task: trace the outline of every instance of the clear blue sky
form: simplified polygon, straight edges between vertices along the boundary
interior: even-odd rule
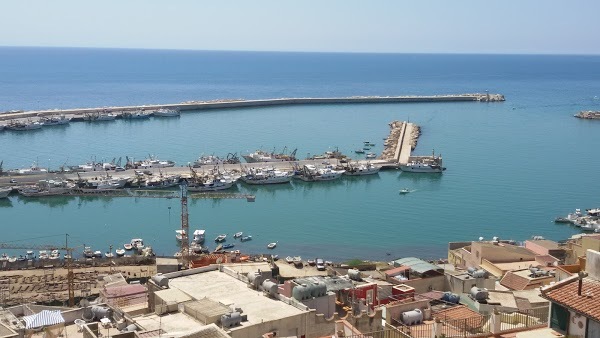
[[[381,1],[329,0],[288,1],[284,0],[241,0],[237,1],[165,0],[3,0],[0,4],[0,46],[54,46],[218,50],[315,51],[338,52],[463,53],[525,53],[600,54],[600,29],[598,25],[600,13],[600,0],[567,1],[562,0],[538,1],[500,1],[464,0],[412,1],[390,0]]]

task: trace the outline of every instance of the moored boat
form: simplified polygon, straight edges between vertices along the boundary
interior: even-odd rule
[[[0,190],[0,198],[7,198],[8,196],[12,191],[13,190],[12,187],[1,187]]]
[[[286,262],[290,264],[293,263],[293,257],[289,256],[288,255],[285,259]]]
[[[224,244],[222,245],[222,249],[229,249],[234,247],[236,245],[229,243]]]
[[[293,173],[281,171],[273,168],[251,168],[246,170],[245,174],[241,176],[241,180],[245,183],[253,185],[279,184],[284,183],[289,183],[293,177]]]
[[[222,242],[226,240],[227,235],[226,234],[222,234],[220,235],[215,238],[215,242]]]
[[[154,110],[153,116],[158,117],[179,117],[180,115],[180,111],[176,109],[169,109],[163,108],[155,111]]]
[[[293,161],[297,161],[296,154],[297,148],[289,154],[286,154],[285,147],[283,153],[267,152],[262,150],[258,150],[253,153],[241,156],[249,163],[264,162],[272,162]]]
[[[575,209],[575,211],[574,213],[570,213],[565,217],[557,217],[554,221],[557,223],[573,223],[577,221],[577,219],[584,216],[580,209]]]
[[[121,257],[125,255],[125,250],[123,249],[116,249],[115,252],[117,257]]]
[[[154,156],[150,156],[150,157],[138,163],[136,163],[138,168],[144,169],[165,168],[170,167],[174,167],[176,162],[172,161],[168,161],[160,160]]]
[[[176,236],[176,240],[181,242],[186,235],[185,230],[181,229],[177,229],[176,231],[175,229]]]
[[[374,159],[378,156],[374,153],[370,152],[365,155],[366,159]]]
[[[6,129],[14,131],[24,131],[41,129],[43,125],[42,123],[35,121],[36,122],[30,121],[12,121],[4,127],[6,128]]]
[[[243,236],[243,232],[239,232],[235,233],[233,237],[237,239],[237,238],[241,238]]]
[[[354,176],[371,175],[376,174],[380,171],[381,167],[376,166],[371,163],[367,163],[365,164],[361,164],[355,165],[349,164],[346,168],[345,166],[345,170],[344,175]]]
[[[297,177],[304,181],[310,182],[319,181],[329,181],[333,180],[338,179],[344,174],[345,170],[338,170],[334,169],[331,165],[327,165],[326,167],[322,168],[318,168],[314,165],[308,164],[304,165],[300,173]]]
[[[71,117],[67,117],[63,114],[59,115],[61,116],[53,116],[45,117],[40,120],[43,126],[50,126],[67,125],[71,121]]]
[[[243,243],[244,242],[252,240],[252,236],[251,235],[247,235],[247,236],[240,237],[242,238],[240,239]]]
[[[267,246],[268,249],[273,249],[277,246],[277,242],[271,242],[273,243],[269,243]]]
[[[399,166],[401,170],[405,172],[424,173],[442,173],[446,168],[442,164],[442,159],[441,155],[436,157],[434,153],[432,156],[420,157],[416,157],[406,164],[402,164]]]
[[[147,112],[143,110],[136,110],[138,111],[127,112],[123,112],[121,116],[124,119],[128,119],[132,120],[137,119],[145,119],[149,118],[152,114],[152,112]]]
[[[205,240],[205,230],[201,229],[197,230],[196,229],[193,233],[193,243],[198,244],[202,244]]]

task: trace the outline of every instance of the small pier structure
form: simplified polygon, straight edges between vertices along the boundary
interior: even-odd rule
[[[389,124],[391,129],[389,134],[384,143],[384,149],[380,158],[391,163],[401,164],[405,164],[410,161],[412,150],[414,150],[417,144],[418,138],[420,135],[420,127],[412,123],[404,121],[394,121]]]

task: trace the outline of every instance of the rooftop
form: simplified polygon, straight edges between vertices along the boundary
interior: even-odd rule
[[[526,269],[530,266],[536,266],[539,264],[534,260],[530,260],[528,261],[523,261],[504,263],[493,263],[499,270],[508,271]]]
[[[559,246],[557,242],[550,240],[542,239],[544,240],[529,240],[529,242],[530,242],[550,250],[555,249],[559,249]]]
[[[433,264],[427,262],[418,258],[412,257],[405,257],[407,258],[398,259],[392,262],[395,267],[400,266],[410,266],[411,270],[415,271],[419,273],[424,273],[430,271],[439,271],[443,270],[443,269]]]
[[[219,271],[211,271],[170,279],[170,287],[184,292],[196,299],[209,298],[214,301],[219,302],[232,308],[241,308],[248,317],[248,322],[242,323],[254,324],[284,318],[301,314],[303,311],[280,301],[272,299],[266,296],[262,292],[250,289],[247,284],[237,279]]]
[[[329,277],[313,276],[311,277],[307,277],[294,279],[294,282],[298,284],[314,284],[316,283],[325,284],[327,288],[327,291],[337,291],[352,288],[354,283],[349,279],[337,277]]]
[[[513,290],[524,290],[539,286],[540,283],[543,283],[548,280],[554,280],[554,277],[551,275],[543,275],[536,277],[532,277],[530,269],[525,269],[521,270],[515,271],[510,271],[506,273],[504,277],[501,279],[500,284]]]
[[[136,323],[147,331],[155,331],[160,329],[164,332],[172,335],[196,332],[203,333],[200,335],[194,335],[194,337],[219,338],[231,337],[214,324],[202,326],[194,319],[183,313],[177,312],[172,313],[160,316],[153,314],[135,317]]]
[[[597,321],[600,321],[600,306],[598,306],[600,299],[600,282],[591,278],[583,278],[582,290],[581,295],[578,295],[578,276],[574,276],[553,285],[546,287],[541,290],[542,297],[560,305],[573,310]]]

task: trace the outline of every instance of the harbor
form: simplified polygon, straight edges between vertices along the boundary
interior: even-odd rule
[[[581,119],[600,120],[600,111],[582,111],[578,113],[573,116]]]

